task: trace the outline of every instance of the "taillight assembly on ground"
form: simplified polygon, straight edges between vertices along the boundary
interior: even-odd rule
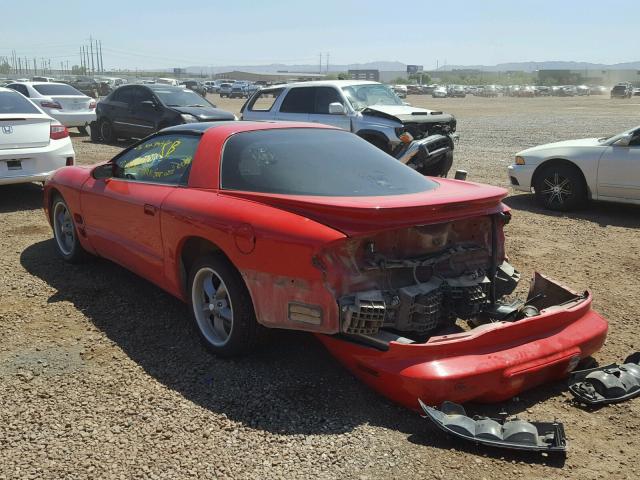
[[[56,109],[61,110],[62,108],[61,104],[59,102],[53,101],[44,100],[40,102],[41,107]]]
[[[68,128],[62,125],[51,125],[50,128],[50,139],[55,140],[61,139],[69,136],[69,133]]]
[[[67,157],[66,160],[66,166],[73,166],[74,164],[74,157]]]

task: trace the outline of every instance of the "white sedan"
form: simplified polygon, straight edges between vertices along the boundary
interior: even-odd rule
[[[67,128],[49,116],[36,105],[19,93],[11,89],[0,87],[0,185],[33,182],[37,181],[42,182],[58,168],[74,164],[75,154]]]
[[[533,189],[539,203],[549,209],[565,211],[583,206],[589,199],[627,203],[640,204],[640,126],[613,136],[602,138],[580,139],[547,144],[527,149],[516,154],[515,163],[507,167],[511,185],[517,190],[529,192]]]
[[[16,90],[34,102],[51,117],[57,120],[66,127],[77,127],[81,134],[87,134],[86,127],[96,120],[96,101],[68,84],[51,82],[17,82],[7,85],[7,87]]]

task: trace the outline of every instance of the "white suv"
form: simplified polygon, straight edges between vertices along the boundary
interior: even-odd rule
[[[316,122],[335,126],[351,131],[424,174],[445,176],[451,166],[456,126],[456,119],[450,114],[410,106],[402,101],[390,87],[376,82],[339,80],[335,81],[319,81],[278,85],[262,89],[254,94],[241,109],[241,118],[245,120],[275,120]]]

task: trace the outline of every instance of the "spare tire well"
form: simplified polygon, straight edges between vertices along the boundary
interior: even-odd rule
[[[531,186],[534,187],[538,179],[538,175],[546,168],[549,166],[558,165],[564,165],[571,168],[576,170],[579,174],[582,179],[587,190],[588,197],[591,198],[591,192],[588,184],[581,169],[574,163],[566,159],[558,158],[550,159],[545,161],[537,167],[533,174],[531,182]]]

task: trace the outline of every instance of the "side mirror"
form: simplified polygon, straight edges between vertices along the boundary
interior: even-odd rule
[[[633,135],[629,134],[627,134],[620,138],[616,141],[614,143],[615,146],[628,147],[631,142],[633,139]]]
[[[341,115],[345,114],[345,108],[341,103],[337,102],[334,102],[329,104],[329,114],[336,115]]]
[[[114,163],[109,162],[104,164],[99,165],[93,169],[91,174],[94,179],[103,179],[112,178],[114,175],[115,167]]]

